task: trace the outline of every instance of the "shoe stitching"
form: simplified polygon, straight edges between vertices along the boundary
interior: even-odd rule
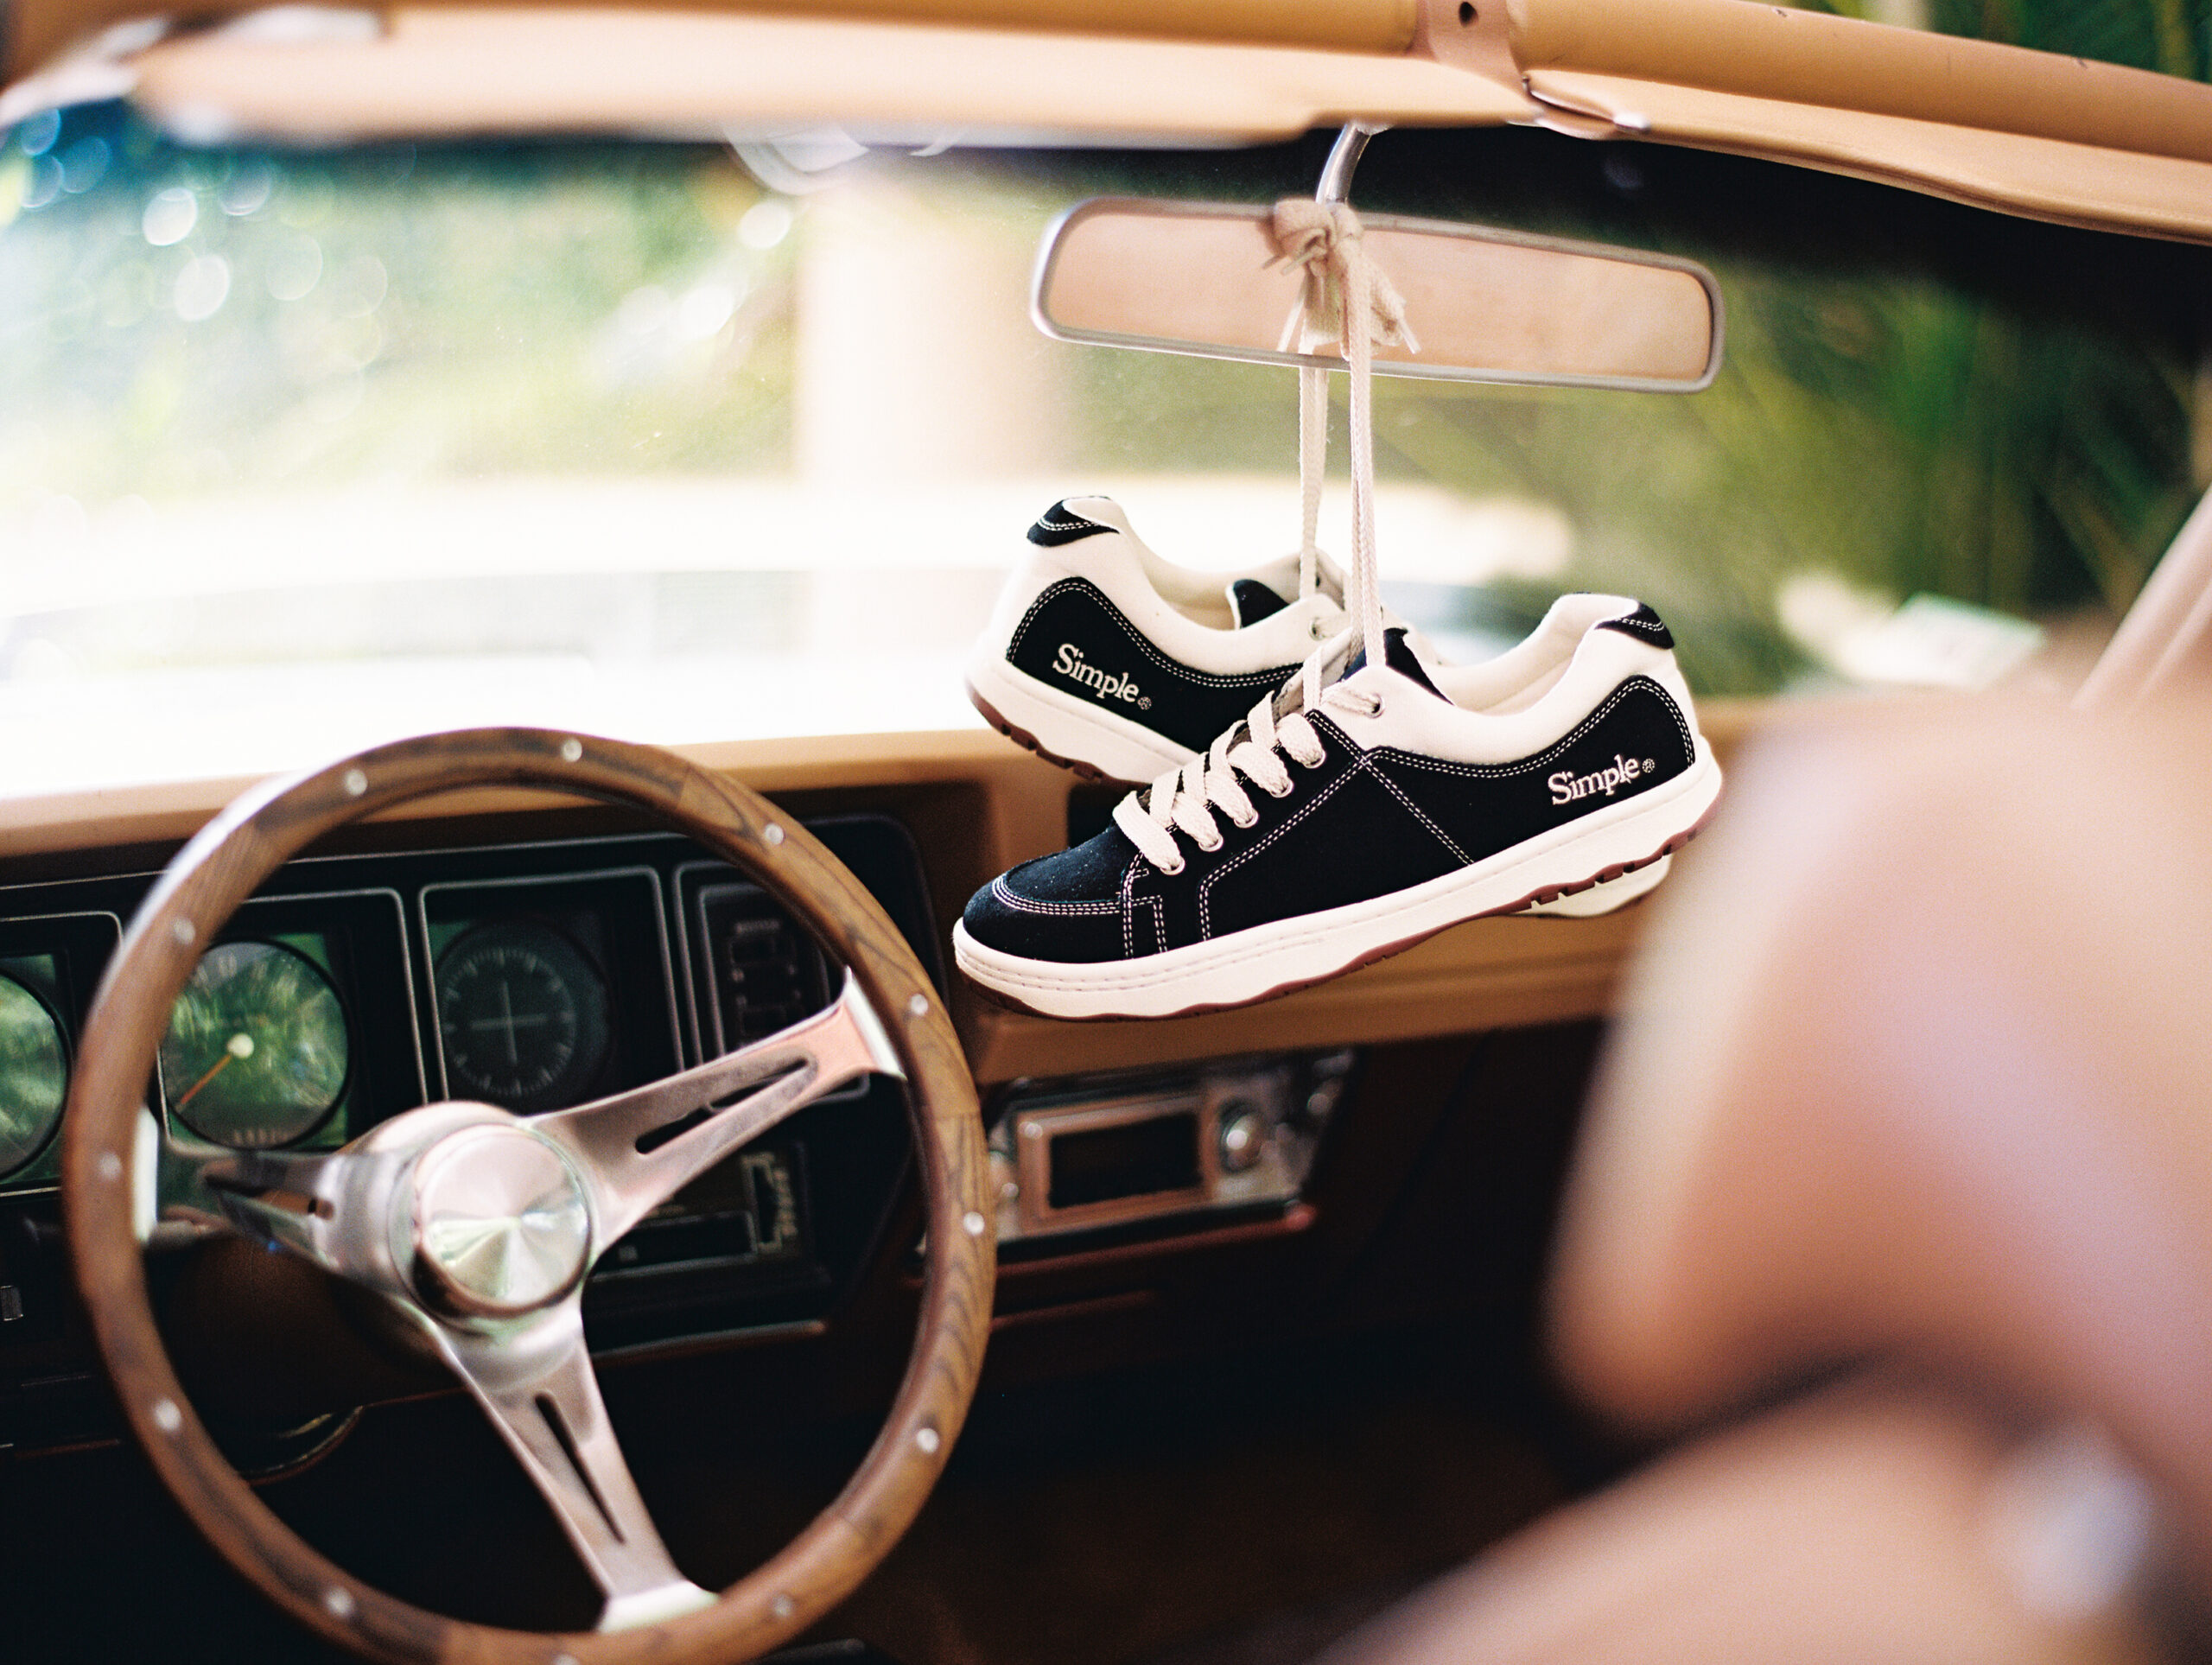
[[[1216,881],[1269,847],[1325,802],[1356,772],[1364,772],[1382,785],[1465,867],[1471,860],[1455,842],[1376,766],[1373,754],[1363,752],[1332,723],[1320,719],[1338,738],[1351,766],[1262,838],[1214,868],[1198,882],[1200,940],[1211,941],[1210,892]],[[1675,721],[1694,761],[1694,741],[1675,702],[1657,683],[1639,676],[1623,683],[1573,731],[1543,752],[1514,765],[1474,766],[1384,747],[1377,751],[1411,766],[1473,778],[1499,778],[1527,773],[1554,759],[1552,755],[1579,740],[1634,692],[1644,688],[1657,695]],[[1037,914],[1091,917],[1113,912],[1122,915],[1123,960],[1135,960],[1134,923],[1135,906],[1141,901],[1151,912],[1156,953],[1166,951],[1163,899],[1156,895],[1137,896],[1134,888],[1142,858],[1135,856],[1125,869],[1118,902],[1050,903],[1020,897],[1006,886],[1003,877],[993,880],[992,894],[1016,910]]]
[[[1513,764],[1489,766],[1466,764],[1388,746],[1376,747],[1376,752],[1414,766],[1479,778],[1497,778],[1530,772],[1555,762],[1559,754],[1581,739],[1631,694],[1643,690],[1656,695],[1675,723],[1686,748],[1686,764],[1695,763],[1695,740],[1675,702],[1662,687],[1649,678],[1639,676],[1625,680],[1572,732],[1542,750]]]
[[[1261,852],[1301,819],[1306,812],[1330,795],[1355,772],[1364,773],[1382,785],[1406,810],[1444,845],[1461,867],[1471,864],[1466,854],[1356,746],[1344,739],[1351,768],[1317,795],[1315,799],[1252,846],[1214,868],[1200,883],[1201,940],[1211,940],[1210,924],[1210,890],[1215,881],[1247,860]]]
[[[1347,767],[1338,778],[1319,789],[1309,801],[1250,847],[1220,864],[1200,880],[1198,888],[1199,912],[1199,940],[1211,940],[1210,917],[1210,891],[1214,882],[1241,864],[1256,855],[1310,815],[1359,772],[1355,767]]]
[[[1311,801],[1248,848],[1217,866],[1200,880],[1198,887],[1200,940],[1211,940],[1210,892],[1216,880],[1266,848],[1300,822],[1357,771],[1367,772],[1390,791],[1393,796],[1449,848],[1462,867],[1470,865],[1470,857],[1376,766],[1372,757],[1350,740],[1336,725],[1316,715],[1315,724],[1333,730],[1348,753],[1352,766],[1319,792]],[[1694,744],[1675,704],[1656,683],[1639,676],[1623,683],[1573,731],[1543,752],[1513,766],[1470,766],[1428,758],[1392,747],[1376,748],[1396,759],[1475,778],[1497,778],[1527,773],[1551,760],[1548,754],[1563,750],[1584,736],[1640,686],[1657,695],[1675,721],[1694,760]]]
[[[1471,859],[1442,828],[1415,804],[1405,791],[1385,774],[1370,756],[1354,748],[1355,762],[1381,784],[1426,828],[1437,838],[1462,866],[1468,865]]]
[[[1164,655],[1090,580],[1068,577],[1048,586],[1032,604],[1010,640],[1005,656],[1010,664],[1042,608],[1064,591],[1084,591],[1127,635],[1130,642],[1154,664],[1171,673],[1207,686],[1236,689],[1276,687],[1299,667],[1295,661],[1275,669],[1244,673],[1212,673],[1198,670]]]
[[[1070,916],[1102,914],[1115,912],[1116,903],[1103,900],[1077,903],[1047,902],[1022,897],[1006,886],[1004,875],[992,880],[991,892],[995,899],[1019,911],[1037,914]]]
[[[1155,954],[1165,950],[1166,937],[1162,899],[1156,896],[1135,896],[1134,890],[1135,882],[1145,863],[1141,855],[1133,856],[1124,873],[1121,888],[1123,950],[1124,962],[1138,958],[1134,944],[1134,921],[1136,904],[1142,903],[1150,912]]]
[[[1134,958],[1131,896],[1137,860],[1134,856],[1124,872],[1119,893],[1120,896],[1123,957],[1125,961]]]
[[[1009,983],[1048,993],[1070,989],[1070,985],[1050,974],[1080,970],[1090,978],[1077,991],[1109,994],[1152,990],[1163,985],[1141,980],[1150,975],[1140,965],[1127,961],[1116,972],[1089,964],[1030,960],[1024,963],[1039,968],[1039,975],[1026,975],[1022,966],[993,967],[994,975],[1003,976]],[[1304,948],[1336,927],[1319,927],[1315,923],[1332,913],[1378,903],[1388,904],[1383,912],[1365,915],[1360,924],[1376,924],[1393,918],[1414,903],[1411,893],[1433,880],[1370,899],[1370,903],[1354,903],[1296,918],[1303,929],[1287,938],[1240,948],[1205,969],[1208,975],[1235,969],[1254,958]],[[1239,931],[1213,941],[1230,944],[1248,932]],[[1268,929],[1264,925],[1247,929],[1256,931]],[[1466,914],[1454,924],[1478,915]]]

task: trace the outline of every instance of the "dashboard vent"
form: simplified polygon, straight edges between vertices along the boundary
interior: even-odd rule
[[[809,937],[757,887],[734,883],[706,887],[697,899],[703,927],[702,937],[710,949],[717,1051],[725,1052],[766,1037],[830,1005],[831,995],[825,957]]]

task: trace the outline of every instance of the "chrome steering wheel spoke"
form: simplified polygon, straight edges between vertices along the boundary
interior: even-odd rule
[[[367,1192],[391,1185],[398,1166],[388,1158],[343,1151],[241,1150],[166,1131],[149,1111],[142,1113],[138,1153],[141,1235],[153,1238],[163,1223],[225,1229],[257,1242],[276,1244],[339,1276],[372,1287],[391,1287],[390,1258],[338,1222],[356,1217]]]
[[[481,1330],[426,1319],[426,1326],[442,1355],[486,1414],[546,1501],[606,1599],[597,1629],[617,1631],[708,1607],[716,1598],[684,1577],[673,1563],[641,1497],[608,1420],[587,1350],[577,1295],[512,1325]]]
[[[874,1009],[850,974],[830,1007],[769,1038],[654,1084],[572,1109],[525,1118],[457,1101],[406,1113],[341,1152],[239,1151],[168,1133],[147,1113],[138,1134],[142,1236],[163,1221],[225,1228],[282,1247],[338,1275],[382,1293],[419,1328],[491,1420],[548,1503],[604,1596],[601,1630],[623,1630],[713,1605],[715,1599],[677,1570],[645,1505],[609,1424],[587,1350],[581,1315],[582,1282],[595,1256],[676,1190],[769,1128],[844,1084],[870,1073],[904,1074]]]
[[[527,1126],[569,1152],[594,1192],[597,1249],[613,1243],[673,1192],[744,1144],[830,1091],[869,1073],[904,1077],[880,1020],[849,971],[837,1001],[823,1011],[760,1041],[648,1085],[585,1104],[527,1118]]]

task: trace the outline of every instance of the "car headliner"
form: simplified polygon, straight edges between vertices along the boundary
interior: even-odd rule
[[[219,3],[194,13],[233,21],[185,32],[143,17],[143,0],[20,0],[9,15],[3,124],[52,103],[125,92],[181,136],[331,140],[429,134],[588,130],[717,137],[839,119],[867,133],[956,133],[963,143],[1255,143],[1354,118],[1399,124],[1537,124],[1590,137],[1647,138],[1790,161],[2069,224],[2212,241],[2212,87],[2139,70],[1739,0],[1519,0],[1478,8],[1442,0],[1127,0],[1078,8],[1064,0],[841,0],[834,5],[615,7],[433,5],[372,10]]]

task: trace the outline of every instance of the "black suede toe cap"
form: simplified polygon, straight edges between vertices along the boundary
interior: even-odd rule
[[[1122,893],[1122,879],[1136,849],[1118,829],[1110,828],[1080,846],[1022,864],[976,892],[963,912],[967,934],[984,947],[1027,958],[1065,963],[1092,963],[1124,958],[1130,950]]]

